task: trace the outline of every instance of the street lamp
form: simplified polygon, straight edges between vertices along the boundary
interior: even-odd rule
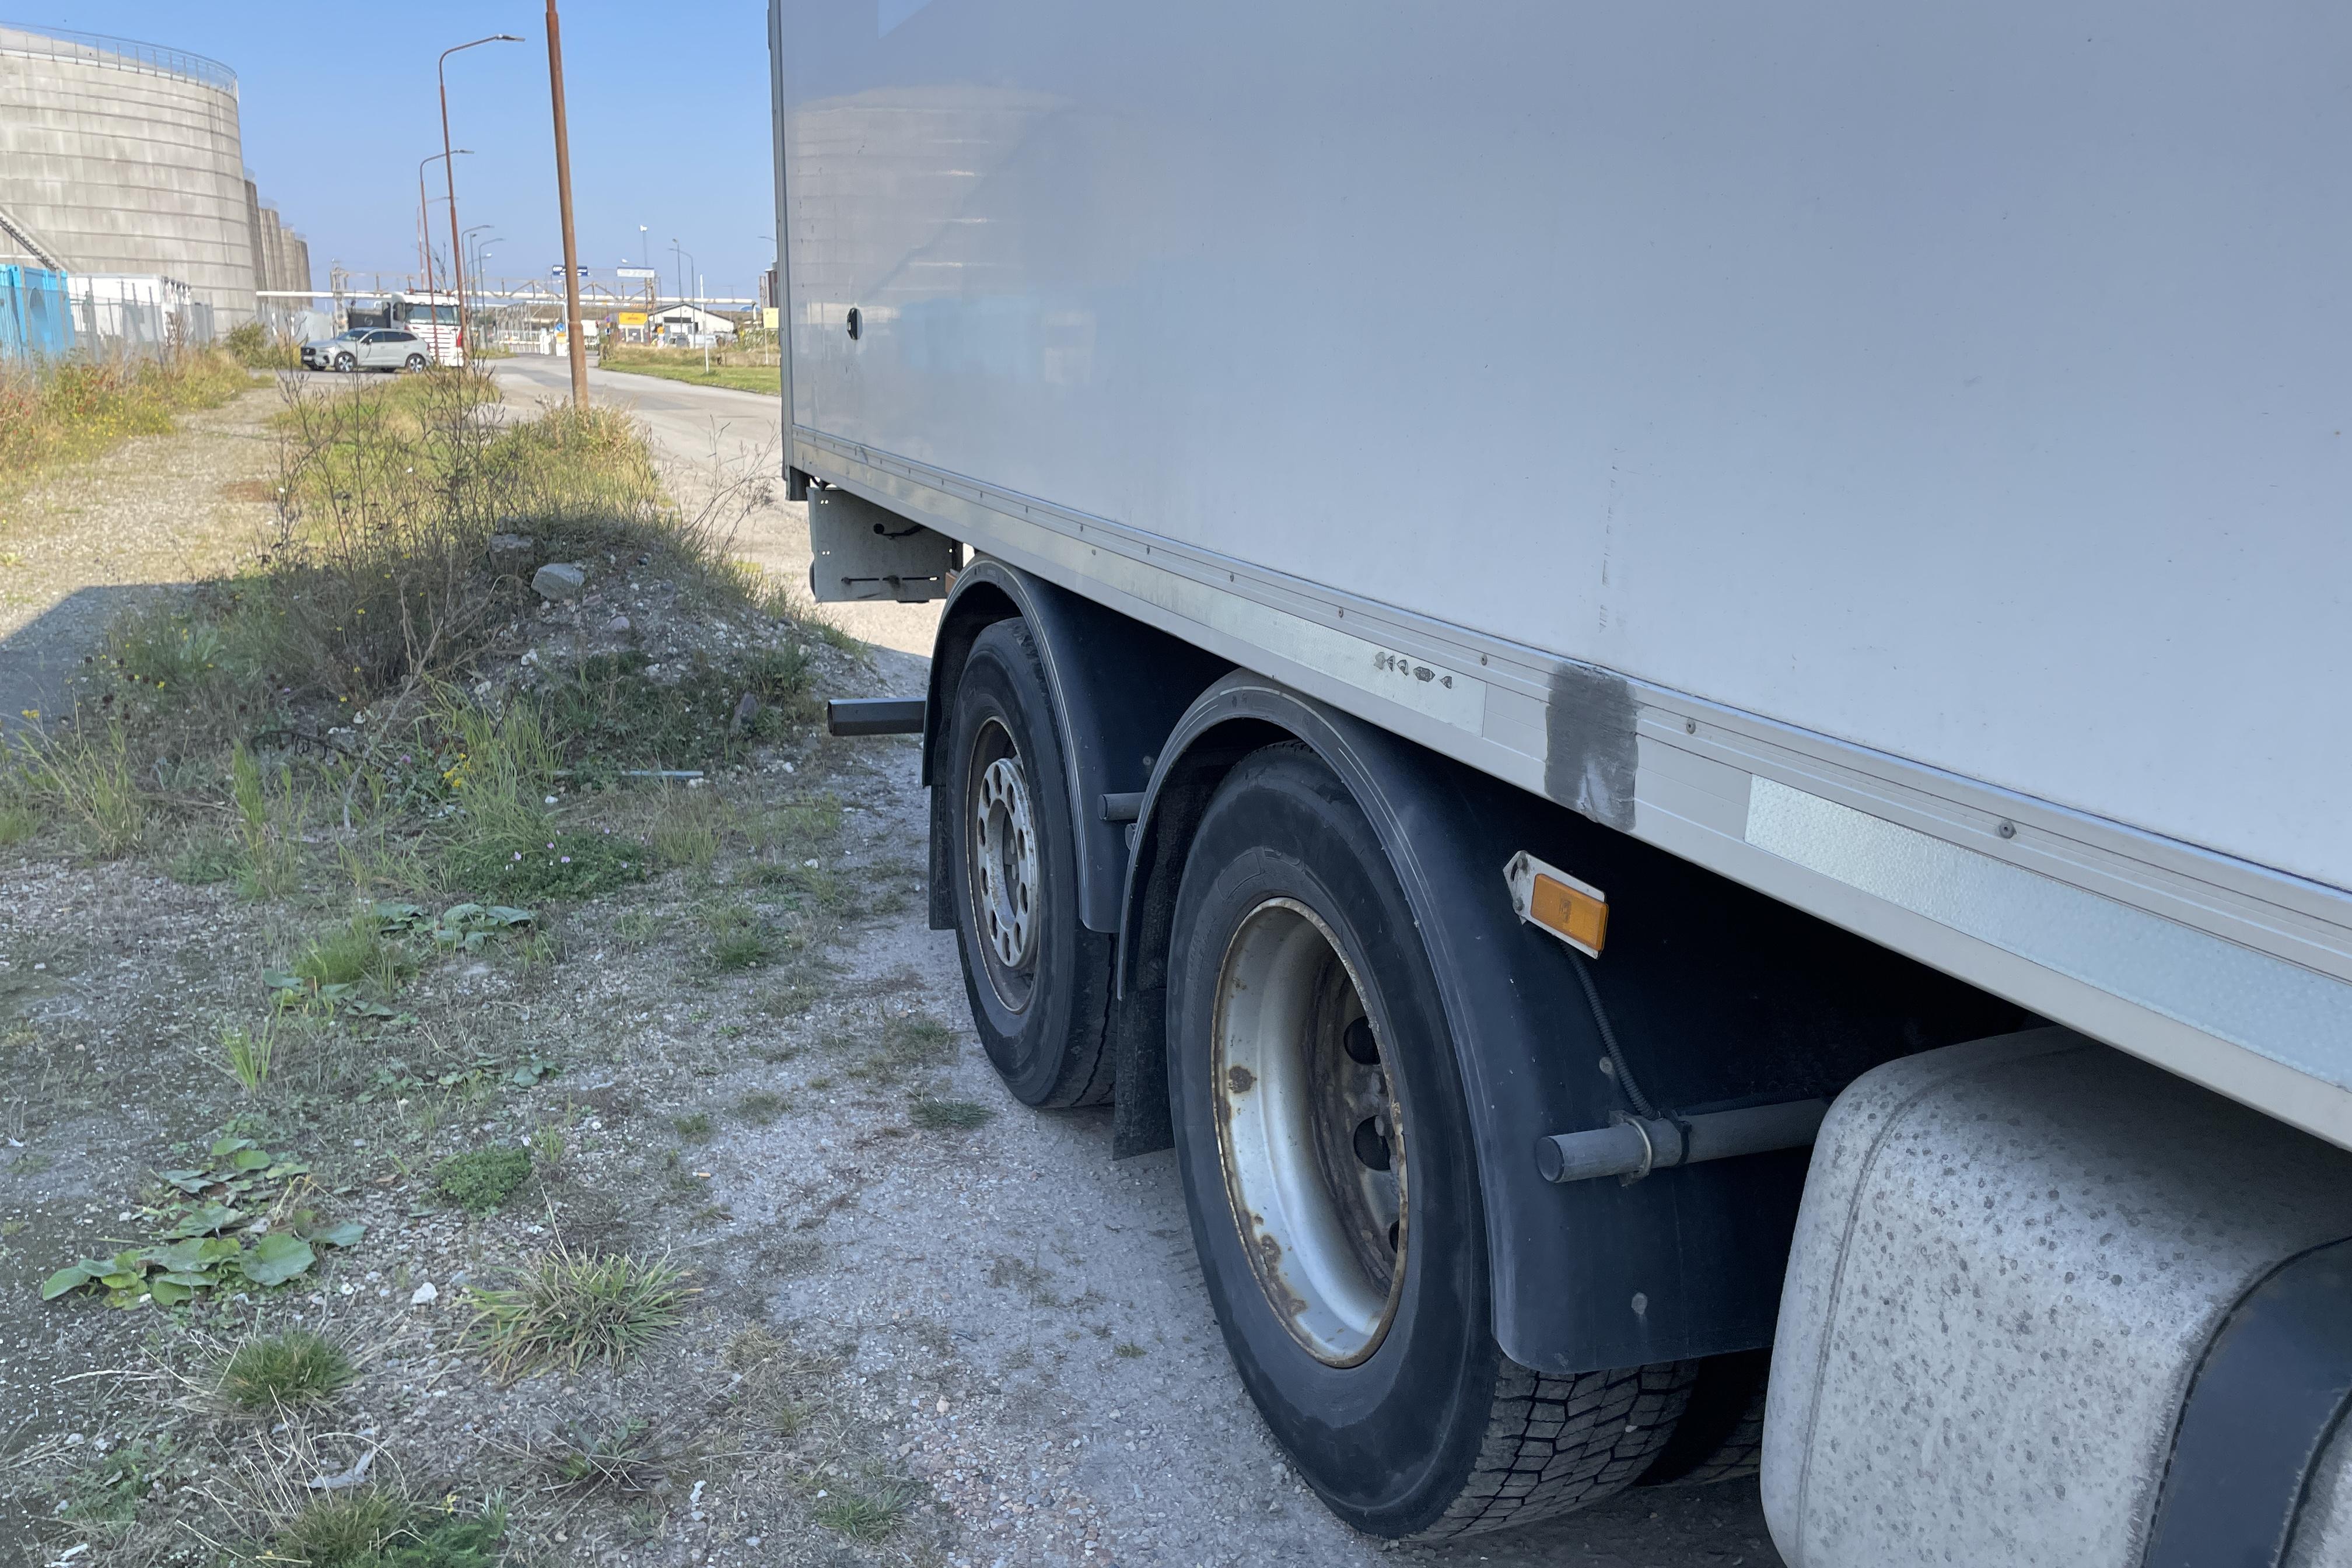
[[[494,229],[496,226],[485,224],[467,227],[464,232],[467,247],[467,255],[470,268],[475,276],[475,291],[480,291],[480,274],[479,260],[481,247],[474,242],[473,237],[485,231]]]
[[[680,305],[687,302],[684,279],[688,271],[696,270],[693,252],[685,251],[674,236],[672,243],[675,257],[680,258],[678,277],[679,286],[678,299]]]
[[[448,55],[491,42],[525,42],[516,35],[495,35],[444,49],[436,62],[436,79],[439,84],[440,109],[446,154],[448,149],[449,136],[446,81],[446,62]],[[453,264],[459,271],[456,280],[458,303],[457,344],[462,353],[466,337],[465,285],[462,266],[462,254],[453,254]],[[454,162],[446,164],[453,247],[453,252],[462,252],[454,188]]]
[[[455,149],[422,159],[419,165],[420,233],[426,291],[429,297],[435,290],[432,263],[429,216],[429,205],[425,197],[424,169],[435,161],[451,162],[457,155],[471,155],[472,149]],[[436,363],[441,363],[440,346],[436,336],[433,340]],[[437,305],[427,307],[436,312],[436,323],[437,327]]]

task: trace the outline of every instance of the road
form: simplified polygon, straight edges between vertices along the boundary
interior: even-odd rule
[[[975,1048],[957,1067],[957,1091],[1008,1108],[988,1147],[954,1183],[898,1170],[827,1222],[832,1266],[779,1286],[771,1310],[781,1321],[887,1321],[919,1303],[947,1310],[962,1355],[998,1371],[971,1393],[961,1436],[939,1438],[935,1485],[955,1496],[959,1476],[1011,1477],[1048,1490],[1040,1454],[1086,1450],[1053,1484],[1072,1486],[1102,1521],[1106,1556],[1128,1568],[1220,1563],[1349,1568],[1400,1562],[1526,1568],[1776,1568],[1754,1481],[1634,1492],[1563,1521],[1441,1549],[1392,1550],[1347,1531],[1289,1480],[1224,1355],[1191,1249],[1180,1182],[1168,1152],[1112,1163],[1107,1111],[1034,1115],[1006,1102]],[[668,471],[774,468],[774,399],[592,370],[591,395],[630,407],[663,448]],[[870,991],[961,1022],[965,1006],[953,936],[927,930],[919,907],[870,928],[835,980],[846,995]],[[743,1215],[790,1211],[780,1191],[838,1155],[791,1121],[743,1136],[720,1172],[719,1192]],[[877,847],[919,860],[926,816],[911,746],[872,742],[881,777],[858,809]],[[937,612],[932,605],[848,606],[843,624],[898,652],[880,656],[881,672],[898,689],[918,690]],[[751,510],[738,540],[741,553],[804,578],[808,552],[804,509],[772,500]],[[520,358],[492,363],[510,399],[561,396],[569,390],[564,362]],[[1003,1538],[983,1531],[970,1568],[1064,1562],[1023,1527]],[[876,1131],[844,1106],[823,1131],[850,1149]],[[1083,1323],[1135,1352],[1070,1359]],[[781,1079],[767,1086],[808,1101],[810,1084]]]

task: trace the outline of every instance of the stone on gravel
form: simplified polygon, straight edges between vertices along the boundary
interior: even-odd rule
[[[572,564],[552,563],[541,567],[531,579],[531,585],[541,596],[551,600],[577,598],[585,588],[585,573],[581,567]]]
[[[533,543],[528,537],[507,533],[492,535],[488,542],[488,561],[494,570],[519,571],[527,563],[534,552]]]

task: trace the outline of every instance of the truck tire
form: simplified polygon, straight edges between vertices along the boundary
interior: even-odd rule
[[[1770,1352],[1767,1349],[1710,1356],[1700,1362],[1684,1413],[1671,1439],[1664,1446],[1638,1483],[1643,1486],[1708,1485],[1756,1476],[1760,1471]]]
[[[1403,890],[1370,824],[1337,776],[1306,747],[1281,743],[1244,757],[1217,788],[1189,849],[1172,925],[1169,995],[1169,1078],[1178,1161],[1205,1283],[1242,1381],[1301,1476],[1352,1527],[1383,1538],[1441,1539],[1559,1515],[1610,1497],[1640,1476],[1674,1429],[1695,1363],[1544,1376],[1506,1359],[1493,1337],[1489,1260],[1470,1117],[1434,973]]]
[[[991,624],[973,642],[957,682],[940,786],[948,792],[949,854],[960,953],[975,1027],[994,1067],[1017,1100],[1043,1109],[1099,1103],[1110,1094],[1111,1058],[1107,1047],[1114,941],[1078,923],[1076,840],[1066,764],[1043,668],[1026,625],[1016,618]]]

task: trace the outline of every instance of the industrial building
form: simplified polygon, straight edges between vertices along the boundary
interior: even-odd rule
[[[215,336],[246,321],[283,319],[304,301],[259,299],[261,290],[308,290],[311,286],[308,246],[262,198],[243,161],[237,78],[226,66],[195,55],[120,38],[0,24],[0,265],[42,269],[73,278],[157,279],[167,296],[185,302],[195,336]]]

